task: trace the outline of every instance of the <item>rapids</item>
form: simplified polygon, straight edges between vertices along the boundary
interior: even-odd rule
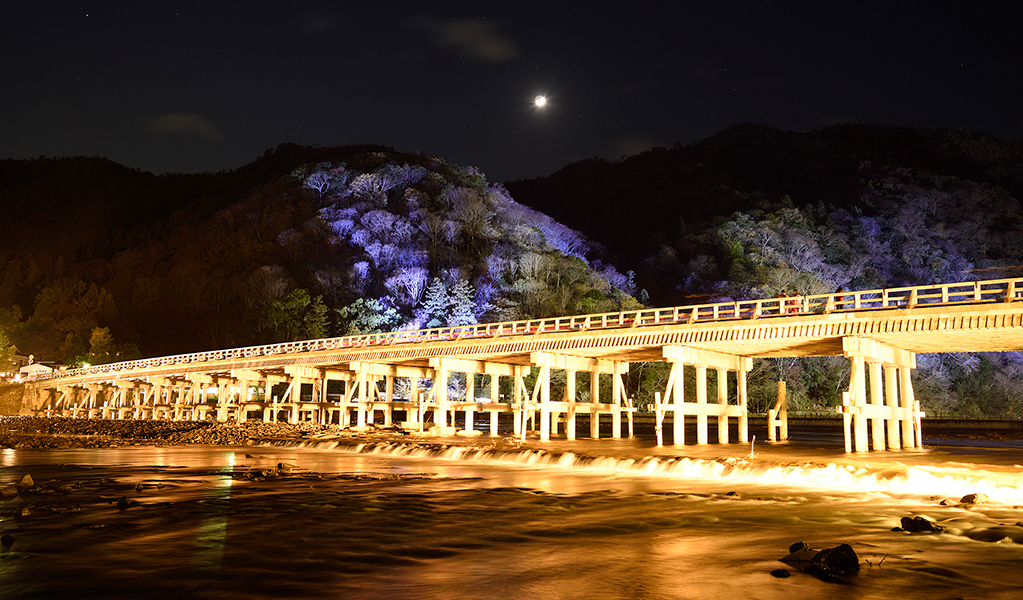
[[[950,444],[917,450],[847,456],[820,440],[771,444],[659,448],[642,439],[557,441],[542,444],[478,438],[360,443],[334,440],[239,447],[192,446],[30,451],[0,450],[0,488],[8,488],[30,473],[38,489],[0,501],[0,564],[0,598],[427,598],[816,598],[1020,598],[1023,588],[1023,450],[1010,442],[982,447]],[[819,549],[848,542],[859,555],[861,570],[845,585],[823,582],[777,561],[799,540]],[[913,534],[892,531],[902,517],[920,515],[945,526],[945,534]],[[960,504],[961,496],[980,492],[991,498],[986,504]],[[779,580],[769,573],[787,567],[793,576]],[[30,516],[15,516],[25,506]]]

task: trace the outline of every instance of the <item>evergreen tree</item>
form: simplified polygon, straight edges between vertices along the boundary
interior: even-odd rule
[[[449,299],[451,310],[447,320],[448,325],[453,326],[471,325],[478,322],[473,310],[475,297],[473,287],[464,279],[459,279],[452,291]]]
[[[434,278],[426,292],[423,302],[423,314],[426,328],[442,327],[447,321],[447,316],[451,303],[446,286],[440,278]]]

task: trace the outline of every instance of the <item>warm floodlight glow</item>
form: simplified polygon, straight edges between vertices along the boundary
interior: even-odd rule
[[[534,100],[536,106],[539,107],[543,107],[546,103],[547,101],[544,95],[537,95]]]

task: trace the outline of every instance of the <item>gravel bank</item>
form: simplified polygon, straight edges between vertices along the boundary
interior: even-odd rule
[[[160,446],[186,444],[243,445],[262,440],[287,439],[316,439],[352,435],[335,425],[268,423],[260,422],[238,423],[224,423],[208,421],[187,421],[119,420],[52,417],[8,416],[0,418],[0,448],[54,448],[58,449],[139,446]]]

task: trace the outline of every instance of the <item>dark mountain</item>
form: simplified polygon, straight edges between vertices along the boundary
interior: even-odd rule
[[[654,149],[617,161],[589,159],[573,163],[547,177],[509,182],[505,185],[517,200],[585,233],[608,248],[612,262],[631,269],[678,236],[701,228],[716,218],[788,198],[796,208],[820,202],[833,207],[871,209],[861,198],[867,181],[890,168],[902,168],[998,186],[1017,198],[1023,196],[1023,143],[956,129],[931,129],[862,124],[845,124],[807,133],[786,132],[766,125],[740,124],[691,145]]]
[[[284,144],[234,172],[152,175],[94,157],[0,162],[0,199],[5,216],[0,227],[0,328],[22,350],[42,358],[76,362],[122,359],[138,353],[151,356],[402,327],[419,327],[619,309],[634,302],[628,279],[606,264],[586,261],[591,248],[585,237],[518,203],[474,168],[448,164],[438,158],[367,145],[320,148]]]

